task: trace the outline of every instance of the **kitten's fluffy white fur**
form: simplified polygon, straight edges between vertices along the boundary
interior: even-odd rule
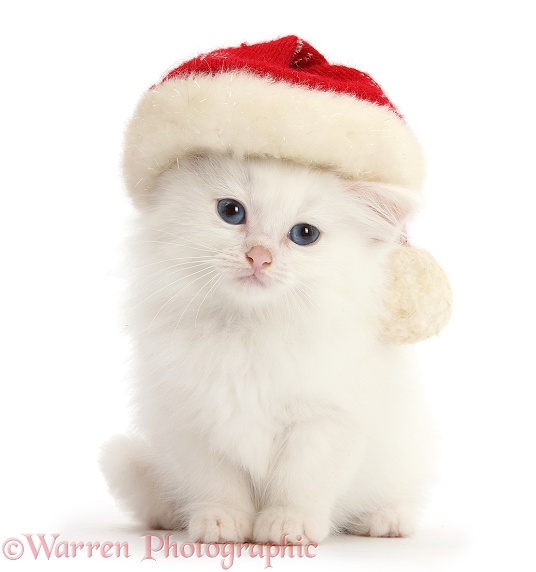
[[[321,541],[333,530],[375,536],[404,536],[412,533],[416,515],[423,502],[433,463],[433,428],[414,367],[405,347],[383,345],[377,336],[387,278],[387,262],[405,219],[415,207],[410,192],[384,185],[349,182],[329,173],[270,159],[239,160],[228,156],[193,156],[162,175],[150,201],[141,208],[130,249],[137,265],[132,283],[128,327],[133,340],[136,365],[133,403],[135,407],[133,435],[116,437],[104,446],[101,463],[114,495],[149,528],[187,529],[190,540],[279,542],[284,534],[289,541]],[[246,208],[246,224],[230,225],[218,215],[217,202],[224,198],[234,198]],[[310,223],[322,231],[319,240],[303,247],[288,239],[289,230],[297,223]],[[252,272],[246,253],[255,245],[269,250],[273,262],[258,272],[259,280],[242,279]]]

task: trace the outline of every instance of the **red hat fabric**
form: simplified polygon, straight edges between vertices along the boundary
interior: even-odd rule
[[[356,98],[391,107],[395,112],[396,109],[383,92],[380,86],[366,73],[340,65],[332,65],[312,46],[296,36],[287,36],[277,40],[251,45],[243,44],[235,48],[220,49],[193,59],[175,68],[164,77],[162,81],[185,75],[201,73],[220,73],[247,70],[261,76],[270,77],[275,80],[322,90],[353,94]]]
[[[306,165],[331,170],[346,178],[396,184],[419,190],[423,176],[422,152],[411,130],[377,83],[366,73],[349,67],[331,64],[312,46],[296,36],[288,36],[272,41],[218,50],[194,58],[176,67],[142,97],[127,129],[124,162],[124,172],[128,190],[135,201],[141,201],[153,191],[159,174],[188,154],[204,152],[229,153],[240,157],[265,156],[290,160]]]

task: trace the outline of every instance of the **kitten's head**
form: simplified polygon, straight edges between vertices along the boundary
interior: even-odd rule
[[[382,288],[384,277],[384,262],[399,234],[404,221],[415,207],[411,192],[381,184],[348,182],[331,173],[312,169],[275,159],[239,159],[228,156],[190,156],[162,175],[151,202],[145,206],[142,219],[150,246],[149,263],[154,268],[148,274],[149,289],[167,299],[170,308],[176,304],[183,313],[187,307],[196,314],[214,307],[240,309],[277,307],[283,310],[290,304],[298,305],[301,311],[308,307],[320,308],[354,300],[365,307]]]

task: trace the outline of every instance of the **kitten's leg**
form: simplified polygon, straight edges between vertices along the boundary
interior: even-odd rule
[[[255,509],[251,496],[249,483],[244,472],[233,466],[225,459],[210,453],[193,439],[186,439],[169,450],[156,452],[142,439],[119,436],[112,439],[103,447],[100,462],[111,491],[120,503],[148,527],[175,530],[187,528],[189,537],[192,541],[215,542],[241,542],[251,538]]]
[[[339,421],[329,419],[297,424],[288,430],[277,454],[277,458],[272,469],[263,510],[257,517],[254,528],[254,540],[261,542],[295,542],[310,540],[318,543],[329,534],[331,525],[331,512],[337,498],[350,483],[355,474],[361,450],[353,436],[356,431]]]
[[[348,533],[362,536],[381,537],[406,537],[412,535],[415,529],[415,510],[411,505],[397,504],[385,504],[383,508],[363,513],[346,524],[344,528]]]
[[[176,449],[176,457],[177,461],[172,470],[176,477],[176,494],[185,500],[182,511],[188,530],[188,536],[191,541],[214,542],[241,542],[251,539],[253,524],[256,513],[249,477],[242,468],[234,464],[226,457],[215,452],[207,447],[205,442],[191,435],[185,435],[180,445],[180,450]]]
[[[353,534],[379,537],[406,537],[414,532],[416,520],[426,501],[428,490],[434,479],[437,456],[437,439],[435,427],[426,404],[410,393],[405,397],[399,392],[397,399],[392,400],[391,405],[396,403],[397,407],[386,408],[381,415],[377,416],[379,422],[367,438],[367,448],[366,461],[362,463],[354,481],[344,495],[339,498],[334,513],[337,526]]]
[[[156,474],[156,464],[152,456],[151,448],[143,439],[119,435],[109,440],[101,449],[100,465],[112,493],[119,503],[129,511],[147,527],[153,529],[163,528],[168,529],[181,529],[181,524],[176,507],[170,500],[166,500],[163,492],[159,486],[159,480]]]

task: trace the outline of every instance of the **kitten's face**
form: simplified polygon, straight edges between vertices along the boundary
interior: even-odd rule
[[[385,252],[373,235],[383,224],[373,220],[383,218],[357,200],[348,183],[329,173],[316,171],[272,159],[239,160],[224,156],[191,157],[161,176],[160,185],[146,214],[147,229],[155,245],[151,256],[161,269],[155,287],[196,309],[213,304],[229,304],[241,307],[279,303],[314,304],[331,291],[356,287],[356,281],[369,288],[377,278],[379,257],[385,256]]]

